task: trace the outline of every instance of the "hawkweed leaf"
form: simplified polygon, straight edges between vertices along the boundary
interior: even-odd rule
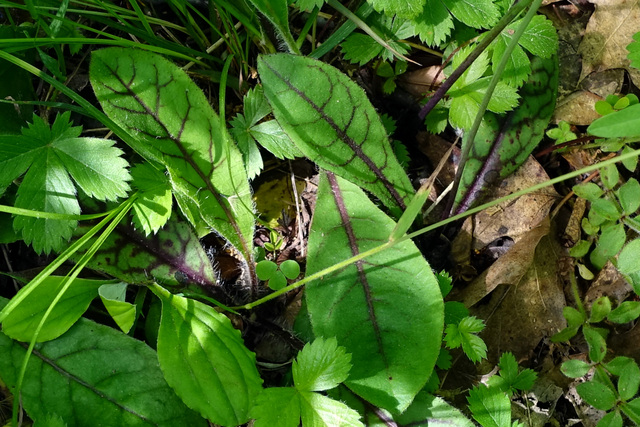
[[[408,177],[396,159],[381,120],[362,89],[335,68],[313,59],[285,54],[266,55],[258,58],[258,68],[264,87],[264,91],[273,109],[274,114],[282,127],[302,153],[322,167],[333,172],[371,192],[383,202],[396,217],[400,216],[414,192]]]
[[[160,161],[167,169],[175,192],[181,193],[176,197],[183,212],[194,224],[200,235],[214,229],[235,246],[248,261],[251,255],[254,220],[250,190],[241,154],[233,143],[224,125],[212,109],[203,93],[190,79],[185,72],[161,56],[145,51],[121,48],[108,48],[93,52],[91,62],[90,79],[98,100],[109,117],[141,141],[152,160]]]
[[[338,344],[352,354],[352,368],[345,384],[353,391],[373,404],[394,412],[402,412],[427,382],[439,353],[444,319],[442,298],[437,281],[429,266],[413,243],[405,241],[306,285],[305,294],[309,317],[315,337],[336,337]],[[320,180],[316,210],[309,239],[307,274],[312,274],[341,261],[385,243],[396,224],[372,203],[363,191],[353,184],[330,173],[324,173]]]

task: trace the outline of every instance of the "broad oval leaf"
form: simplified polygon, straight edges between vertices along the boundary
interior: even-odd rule
[[[255,364],[255,355],[244,346],[239,331],[233,328],[228,318],[217,312],[211,307],[194,300],[171,294],[159,286],[155,284],[152,289],[162,302],[162,313],[160,327],[158,334],[158,356],[161,367],[168,382],[187,405],[215,423],[227,426],[236,426],[249,420],[249,412],[262,388],[262,382]]]
[[[28,295],[15,309],[11,311],[2,323],[2,331],[11,338],[19,341],[28,342],[32,339],[35,331],[50,304],[63,287],[67,278],[56,276],[49,276],[33,289]],[[44,342],[57,338],[68,330],[82,315],[87,309],[92,300],[97,296],[99,287],[111,281],[82,279],[75,279],[51,312],[44,324],[37,338],[37,342]],[[27,290],[25,286],[20,292]]]
[[[145,344],[111,328],[81,318],[75,325],[59,338],[36,346],[27,367],[22,389],[22,402],[29,416],[38,423],[53,415],[60,417],[68,427],[96,425],[99,419],[100,426],[174,426],[178,425],[207,426],[206,422],[182,403],[167,384],[159,367],[156,353]],[[25,355],[25,347],[0,332],[0,376],[15,394],[16,377]]]
[[[352,354],[352,367],[346,386],[373,404],[394,412],[402,412],[425,384],[430,376],[441,347],[444,317],[443,301],[436,278],[413,242],[405,241],[308,284],[305,293],[310,322],[316,337],[336,337],[339,344]],[[375,206],[358,187],[328,172],[321,177],[316,208],[309,239],[307,274],[311,275],[336,263],[385,243],[395,226],[394,222]]]
[[[399,217],[414,193],[411,183],[396,158],[383,125],[363,90],[337,69],[314,59],[286,54],[276,54],[258,57],[258,69],[264,88],[264,92],[272,107],[276,119],[302,153],[322,167],[333,172],[371,192],[383,202],[395,216]]]
[[[251,250],[254,222],[250,188],[240,152],[233,143],[224,125],[211,108],[205,96],[185,72],[161,56],[145,51],[121,48],[107,48],[92,53],[90,79],[98,100],[109,117],[145,144],[145,154],[167,167],[178,202],[186,217],[194,221],[201,238],[207,228],[214,229],[235,246],[247,260],[251,260]]]

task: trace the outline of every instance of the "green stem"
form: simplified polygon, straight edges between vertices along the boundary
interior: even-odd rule
[[[554,178],[484,204],[421,229],[417,231],[371,249],[304,278],[303,279],[253,302],[233,308],[237,310],[248,310],[253,308],[312,281],[334,272],[367,257],[380,252],[400,243],[431,231],[479,212],[486,209],[502,203],[542,189],[581,175],[627,159],[640,156],[640,148],[621,155]]]

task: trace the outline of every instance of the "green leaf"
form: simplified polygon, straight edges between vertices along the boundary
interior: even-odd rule
[[[399,18],[412,19],[421,13],[423,9],[423,2],[418,2],[410,0],[367,0],[374,8],[378,12],[384,11],[385,15],[398,15]]]
[[[325,2],[325,0],[295,0],[295,2],[296,6],[302,10],[307,11],[311,11],[316,7],[320,8]]]
[[[26,172],[17,193],[15,207],[33,210],[76,215],[80,213],[75,187],[71,179],[89,196],[102,200],[114,200],[127,194],[130,177],[126,168],[127,162],[121,158],[122,151],[113,146],[113,141],[94,138],[79,138],[81,127],[73,127],[70,122],[70,112],[58,115],[50,128],[39,116],[34,116],[32,124],[22,130],[22,136],[5,136],[0,139],[0,190],[4,190],[8,184]],[[14,220],[14,228],[27,244],[32,244],[36,252],[60,251],[69,238],[78,221],[44,219],[20,216]]]
[[[157,354],[145,344],[111,328],[81,318],[67,333],[53,341],[37,345],[27,367],[22,390],[21,400],[29,416],[37,422],[57,413],[69,427],[95,425],[97,420],[106,427],[159,425],[168,427],[178,425],[205,426],[206,422],[182,403],[167,384],[159,368]],[[8,357],[0,357],[0,375],[5,383],[15,392],[16,376],[25,354],[24,347],[0,332],[0,353]]]
[[[640,136],[640,104],[635,104],[624,109],[602,117],[591,123],[587,130],[591,134],[597,136],[606,138],[625,137],[636,137]]]
[[[322,338],[318,338],[309,344],[306,344],[293,363],[292,369],[295,387],[300,391],[323,391],[336,387],[347,379],[351,365],[350,363],[351,355],[346,353],[345,348],[338,345],[336,339],[333,337],[326,340]]]
[[[633,40],[628,46],[627,44],[627,49],[629,53],[627,57],[631,62],[631,66],[640,69],[640,32],[633,34]]]
[[[241,154],[231,141],[225,127],[211,108],[205,96],[184,71],[160,56],[146,51],[121,48],[108,48],[92,52],[90,79],[97,98],[107,115],[141,142],[138,148],[148,159],[166,166],[179,206],[186,217],[193,222],[200,237],[214,229],[238,249],[247,261],[251,260],[254,219],[250,190]]]
[[[569,253],[572,257],[577,258],[581,258],[585,256],[588,252],[591,246],[591,242],[586,240],[579,240],[574,246],[569,249]]]
[[[124,282],[134,284],[146,284],[152,281],[173,286],[189,283],[212,287],[216,286],[217,280],[210,261],[192,228],[186,222],[177,220],[175,214],[157,234],[146,236],[129,225],[121,223],[107,238],[96,254],[88,263],[88,267],[108,274]],[[84,225],[75,230],[78,236],[84,234],[92,225]],[[71,258],[78,259],[84,252],[80,251]]]
[[[126,292],[128,285],[125,283],[118,283],[114,284],[106,284],[99,287],[98,292],[103,303],[109,314],[114,320],[120,329],[125,333],[129,332],[135,320],[136,312],[136,306],[130,303],[126,302]]]
[[[284,427],[298,427],[300,424],[301,411],[298,391],[294,388],[275,387],[263,390],[257,397],[255,406],[250,410],[250,416],[255,419],[253,427],[271,427],[275,426]]]
[[[257,263],[256,268],[256,274],[259,279],[265,281],[271,279],[275,273],[278,268],[277,264],[275,262],[268,260],[264,260]]]
[[[637,424],[640,424],[640,398],[637,398],[631,401],[623,403],[620,407],[623,413],[628,416],[631,420]]]
[[[155,284],[151,289],[162,300],[162,315],[158,337],[158,358],[166,380],[186,404],[214,423],[233,426],[246,422],[249,418],[249,409],[254,405],[256,396],[260,393],[262,381],[255,366],[255,355],[244,346],[239,331],[233,328],[229,319],[212,308],[197,301],[171,294],[159,286]]]
[[[625,301],[612,311],[608,315],[607,319],[612,322],[621,324],[631,322],[640,317],[640,302],[636,301]]]
[[[61,290],[66,281],[66,277],[50,276],[32,290],[29,294],[5,319],[2,324],[2,331],[8,336],[19,341],[30,342],[37,327],[52,301]],[[98,295],[98,288],[102,285],[109,282],[102,280],[75,279],[48,317],[37,338],[37,342],[49,341],[58,337],[67,331],[82,315],[87,309],[92,300]],[[22,288],[18,295],[26,289]]]
[[[612,409],[616,402],[616,397],[613,391],[607,387],[607,386],[596,381],[591,381],[579,384],[575,387],[580,396],[584,399],[586,403],[594,407],[594,408],[606,411]]]
[[[519,371],[518,363],[512,353],[507,352],[502,355],[499,362],[500,374],[504,381],[509,395],[515,390],[523,390],[521,391],[529,390],[533,385],[537,377],[536,373],[530,369],[525,369],[520,372]]]
[[[439,397],[431,395],[425,392],[420,392],[405,412],[393,419],[400,425],[406,426],[413,425],[424,425],[424,420],[429,420],[428,424],[447,426],[447,425],[459,427],[473,427],[474,424],[468,419],[457,409]]]
[[[601,418],[596,427],[623,427],[623,422],[621,414],[617,411],[616,411],[605,414],[605,416]]]
[[[136,229],[144,231],[145,235],[158,232],[167,222],[171,215],[173,198],[172,200],[171,186],[166,176],[148,163],[144,163],[133,166],[131,172],[133,179],[132,185],[139,190],[139,194],[132,207],[133,217],[133,223]]]
[[[446,329],[445,341],[448,348],[457,348],[461,346],[464,352],[471,361],[475,363],[486,357],[487,347],[483,340],[475,334],[481,332],[485,326],[482,320],[475,318],[475,315],[461,320],[459,324],[449,324]]]
[[[424,7],[422,13],[417,16],[413,19],[415,30],[421,41],[433,47],[440,45],[450,35],[454,25],[453,19],[445,5],[440,1],[430,1],[426,8]]]
[[[532,19],[519,41],[517,42],[526,49],[533,55],[543,58],[550,58],[558,51],[558,38],[555,27],[544,15],[535,15]],[[502,32],[509,34],[509,29],[516,29],[520,22],[519,20],[514,22],[507,27],[507,31]]]
[[[501,77],[506,83],[513,87],[519,87],[524,83],[531,72],[530,61],[527,55],[520,46],[516,46],[509,58]],[[507,31],[503,31],[497,39],[493,42],[492,65],[492,70],[495,72],[500,61],[504,55],[511,38]]]
[[[592,202],[601,198],[604,192],[597,184],[590,182],[575,185],[572,189],[578,196]]]
[[[322,167],[342,176],[375,194],[398,218],[413,194],[413,189],[407,176],[395,157],[387,136],[379,117],[367,98],[363,90],[336,69],[319,61],[308,58],[283,54],[268,55],[258,58],[258,68],[266,96],[273,108],[276,118],[293,141],[304,154]]]
[[[621,251],[618,257],[617,263],[617,267],[622,273],[628,275],[640,271],[640,239],[634,239],[625,246]]]
[[[406,241],[307,284],[305,295],[309,316],[315,336],[336,337],[339,344],[352,354],[352,369],[346,385],[353,391],[374,404],[395,412],[404,410],[429,378],[439,352],[443,325],[443,304],[437,281],[428,265],[412,242]],[[319,185],[317,204],[309,238],[309,250],[307,262],[307,276],[384,243],[396,224],[378,209],[358,187],[331,174],[322,174]]]
[[[539,143],[543,136],[555,107],[558,76],[557,58],[555,56],[549,59],[533,58],[531,64],[532,73],[527,81],[520,89],[521,105],[507,114],[501,123],[492,115],[488,113],[484,116],[484,123],[476,137],[468,160],[465,166],[456,200],[455,212],[460,213],[473,205],[486,194],[488,186],[510,175],[524,162]],[[464,138],[463,146],[471,142]]]
[[[360,421],[360,415],[353,409],[342,403],[320,394],[312,392],[299,392],[301,407],[302,426],[306,426],[357,427],[365,427]]]
[[[606,296],[602,296],[592,303],[589,323],[597,323],[603,321],[611,311],[611,303],[610,299]]]
[[[619,180],[619,174],[616,165],[609,165],[600,169],[600,173],[603,185],[608,189],[613,189],[617,184]]]
[[[288,279],[292,280],[297,278],[300,274],[300,265],[294,260],[286,260],[280,264],[279,268]]]
[[[511,407],[509,397],[499,389],[491,387],[489,388],[481,384],[471,389],[467,399],[469,403],[469,408],[474,419],[480,423],[484,427],[511,427]]]
[[[629,400],[637,394],[640,386],[640,369],[635,361],[629,358],[629,362],[625,364],[623,369],[619,376],[617,387],[621,400]]]
[[[603,329],[597,328],[592,327],[588,325],[583,325],[583,333],[588,345],[589,349],[589,357],[592,362],[601,362],[606,354],[606,341],[603,335]]]
[[[563,309],[563,317],[566,319],[569,326],[577,327],[581,326],[587,320],[583,313],[574,308],[566,305]]]
[[[273,290],[279,290],[283,288],[287,285],[287,279],[282,272],[283,271],[277,270],[271,278],[268,283],[268,287]]]
[[[623,210],[627,215],[631,215],[635,213],[640,206],[640,183],[634,178],[630,178],[627,182],[622,185],[616,192],[621,205]]]
[[[585,376],[591,368],[590,364],[581,360],[576,359],[572,359],[565,362],[561,365],[561,370],[563,374],[571,378],[579,378]]]
[[[595,249],[590,253],[590,260],[597,269],[602,269],[608,260],[612,258],[620,251],[624,244],[626,239],[626,235],[623,224],[619,223],[611,223],[602,227],[600,236]]]
[[[456,18],[468,26],[475,28],[489,28],[495,24],[500,16],[497,8],[492,0],[477,0],[472,2],[468,2],[452,0],[441,0]]]

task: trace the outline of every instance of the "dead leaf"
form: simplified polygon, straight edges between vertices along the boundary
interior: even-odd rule
[[[597,7],[589,21],[584,36],[579,48],[583,58],[583,67],[580,81],[594,71],[600,71],[615,68],[622,68],[627,70],[636,86],[640,86],[640,70],[630,67],[630,62],[627,58],[626,46],[632,41],[632,36],[640,27],[640,0],[590,0]]]
[[[553,232],[541,239],[537,246],[531,266],[516,285],[502,286],[503,292],[499,288],[494,291],[488,304],[471,308],[472,314],[484,319],[487,325],[485,331],[491,331],[481,334],[489,350],[488,359],[495,362],[504,351],[511,351],[519,361],[533,357],[532,351],[541,340],[551,336],[565,327],[566,322],[562,314],[565,303],[564,293],[557,274],[557,261],[562,249]]]
[[[559,101],[553,116],[552,121],[556,123],[563,121],[576,125],[588,125],[601,116],[594,109],[595,102],[603,98],[589,91],[580,90],[571,94]]]

